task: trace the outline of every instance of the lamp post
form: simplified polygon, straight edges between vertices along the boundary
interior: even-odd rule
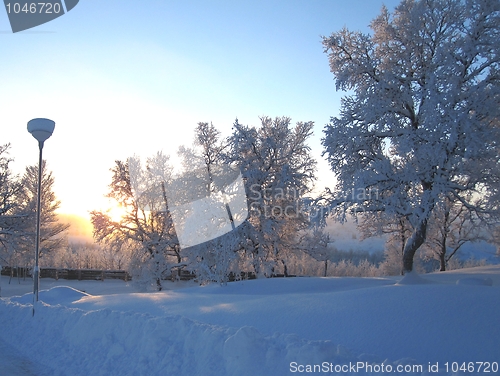
[[[45,140],[47,140],[53,133],[55,126],[55,122],[51,120],[43,118],[36,118],[29,121],[28,124],[27,129],[38,142],[39,148],[38,184],[37,193],[37,211],[36,230],[35,257],[34,280],[33,312],[34,316],[35,310],[35,303],[38,302],[39,284],[39,255],[40,233],[41,191],[42,169],[42,152]]]

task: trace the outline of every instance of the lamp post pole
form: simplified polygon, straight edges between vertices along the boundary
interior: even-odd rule
[[[40,273],[39,266],[39,256],[40,234],[41,210],[41,195],[42,165],[43,161],[42,156],[43,145],[43,141],[39,143],[39,160],[38,171],[37,206],[36,231],[35,254],[34,282],[34,301],[38,303],[39,295],[39,277]],[[34,314],[34,305],[33,307],[33,316]]]
[[[35,306],[38,301],[39,295],[39,276],[40,278],[39,259],[40,234],[41,220],[41,200],[42,192],[41,188],[42,172],[42,165],[43,163],[42,154],[44,143],[52,134],[55,127],[55,122],[51,120],[42,118],[37,118],[28,122],[28,130],[38,142],[39,148],[38,182],[37,193],[37,211],[36,230],[35,253],[34,282],[33,309],[32,314],[35,315]]]

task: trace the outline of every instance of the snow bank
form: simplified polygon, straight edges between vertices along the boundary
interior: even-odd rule
[[[500,267],[475,269],[475,273],[462,271],[421,276],[409,275],[401,284],[390,278],[295,278],[246,281],[232,283],[225,287],[208,286],[145,294],[139,293],[91,296],[73,289],[62,288],[39,292],[42,299],[51,304],[40,302],[33,318],[30,296],[0,299],[1,340],[10,342],[20,355],[41,366],[41,372],[53,375],[228,375],[291,375],[292,365],[344,365],[360,362],[371,364],[421,364],[453,362],[500,362],[498,313],[500,309]]]
[[[413,271],[412,272],[406,273],[402,279],[396,284],[399,285],[415,285],[428,284],[432,283],[432,282],[420,276],[417,272]]]
[[[65,305],[76,301],[84,297],[89,296],[89,294],[73,288],[66,286],[57,286],[51,288],[47,290],[43,290],[39,291],[39,301],[52,305],[60,304]],[[31,292],[19,297],[15,297],[11,298],[11,301],[16,302],[23,304],[32,304],[33,300],[33,295]]]
[[[462,278],[457,281],[457,285],[468,285],[487,286],[492,286],[493,282],[491,278],[471,277],[467,277],[469,278]]]
[[[336,346],[329,341],[307,341],[290,334],[278,334],[266,337],[254,328],[247,326],[237,329],[205,324],[179,316],[158,317],[130,312],[118,312],[107,309],[86,312],[82,310],[40,303],[33,318],[31,306],[2,300],[0,304],[0,318],[7,338],[25,338],[30,347],[22,346],[17,349],[54,375],[197,375],[275,375],[288,374],[289,362],[353,361],[357,359],[341,346]]]

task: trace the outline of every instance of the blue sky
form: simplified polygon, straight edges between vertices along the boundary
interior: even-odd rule
[[[337,115],[342,94],[337,92],[321,43],[321,35],[327,35],[346,26],[350,29],[368,32],[368,24],[378,14],[383,3],[392,11],[399,1],[360,0],[342,1],[327,0],[239,1],[80,0],[77,6],[66,15],[32,29],[12,34],[5,10],[0,10],[0,144],[10,142],[14,170],[22,174],[26,165],[37,164],[37,143],[26,130],[26,124],[31,118],[46,117],[56,121],[55,134],[45,143],[44,156],[55,176],[55,193],[62,202],[61,212],[86,216],[89,210],[103,209],[107,202],[103,197],[111,178],[109,170],[117,159],[124,159],[135,154],[145,157],[161,150],[174,156],[180,144],[191,145],[195,125],[201,121],[212,122],[227,136],[236,116],[242,124],[259,125],[259,116],[289,116],[294,121],[315,121],[315,135],[310,144],[317,159],[321,158],[320,132],[331,116]],[[323,160],[319,163],[320,186],[330,185],[334,178]]]

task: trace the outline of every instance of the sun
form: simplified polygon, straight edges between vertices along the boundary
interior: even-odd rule
[[[111,221],[116,222],[121,222],[127,214],[127,210],[122,206],[118,204],[115,204],[106,210],[106,214],[110,217]]]

